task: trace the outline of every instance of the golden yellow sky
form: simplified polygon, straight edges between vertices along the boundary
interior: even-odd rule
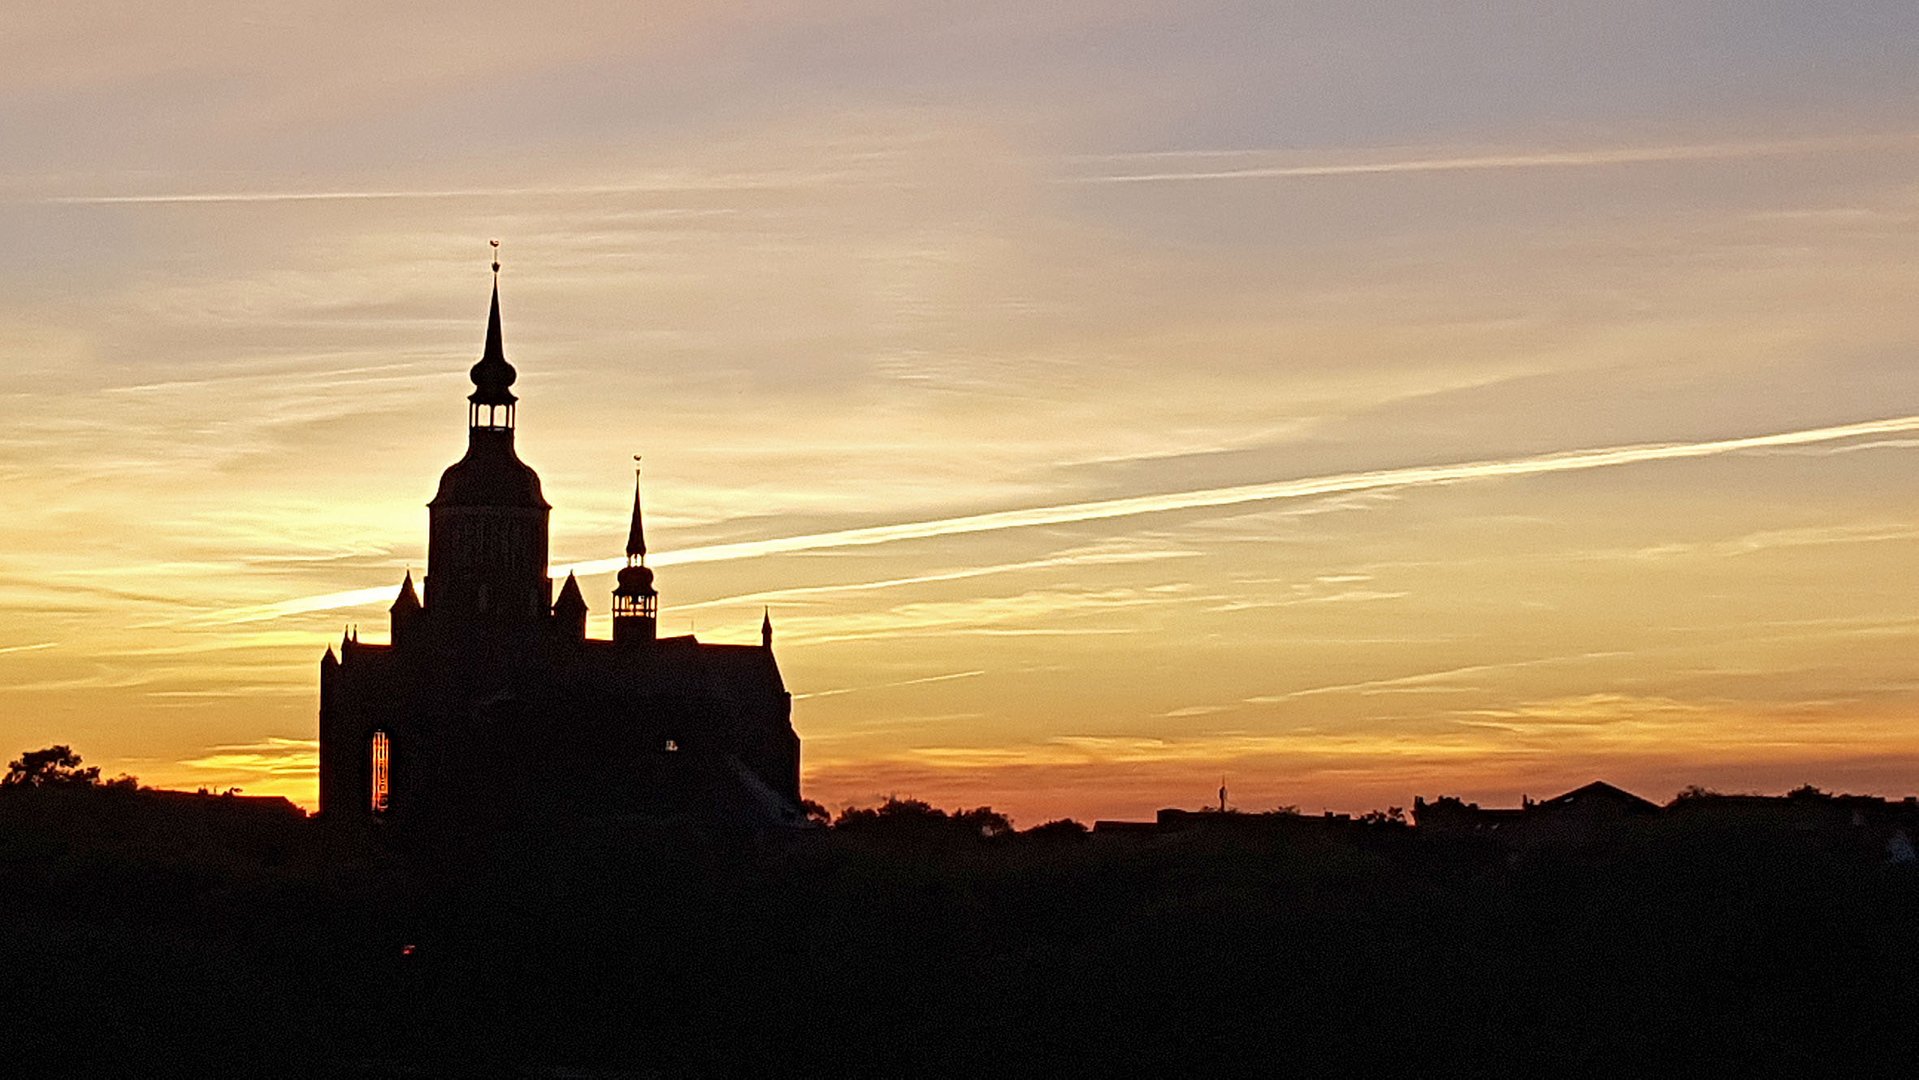
[[[228,785],[312,802],[318,656],[349,622],[382,639],[389,591],[425,558],[425,499],[463,445],[465,373],[482,343],[488,237],[503,238],[506,350],[521,372],[520,454],[543,475],[562,564],[618,555],[633,452],[643,453],[665,631],[747,642],[771,605],[813,797],[834,806],[896,794],[1006,809],[1022,824],[1208,802],[1223,775],[1238,806],[1362,810],[1442,793],[1515,803],[1601,777],[1661,800],[1687,783],[1773,791],[1800,783],[1897,794],[1919,789],[1919,481],[1919,50],[1911,4],[1342,4],[596,5],[288,5],[197,2],[143,14],[121,5],[27,4],[0,87],[0,353],[8,362],[0,440],[0,749],[69,742],[91,762],[170,786]],[[583,581],[603,632],[610,575]]]

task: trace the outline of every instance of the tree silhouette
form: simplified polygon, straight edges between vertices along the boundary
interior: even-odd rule
[[[81,767],[82,757],[63,744],[23,753],[20,758],[10,762],[6,774],[0,778],[0,787],[76,787],[133,790],[139,787],[137,778],[123,774],[113,779],[102,781],[98,766]]]
[[[825,806],[811,799],[802,799],[800,805],[806,820],[822,825],[829,825],[833,815]]]
[[[986,807],[947,812],[918,799],[890,796],[877,808],[846,807],[832,824],[835,829],[872,830],[896,834],[935,833],[973,834],[985,838],[996,838],[1012,833],[1012,823],[1006,816]]]
[[[82,758],[66,745],[56,745],[39,750],[26,752],[18,759],[10,762],[5,776],[0,778],[0,786],[11,787],[96,786],[101,783],[99,767],[81,767]]]

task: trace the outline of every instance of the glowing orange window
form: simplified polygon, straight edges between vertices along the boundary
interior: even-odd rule
[[[378,815],[388,810],[390,790],[390,741],[385,731],[376,731],[372,737],[371,810]]]

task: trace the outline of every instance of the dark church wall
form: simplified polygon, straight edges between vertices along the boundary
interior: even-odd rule
[[[426,583],[426,606],[445,612],[457,610],[496,617],[530,620],[542,618],[552,605],[552,581],[544,572],[548,559],[547,510],[526,507],[444,507],[432,511],[429,543],[433,561]]]
[[[706,670],[702,646],[666,648],[575,641],[553,629],[491,645],[447,636],[421,624],[412,645],[399,648],[350,644],[340,665],[323,664],[321,730],[322,810],[330,820],[372,821],[372,739],[376,730],[388,735],[391,786],[385,822],[410,828],[466,828],[567,815],[632,814],[732,819],[764,813],[763,802],[733,791],[742,765],[794,809],[799,801],[798,740],[790,725],[791,700],[771,663],[720,673]]]

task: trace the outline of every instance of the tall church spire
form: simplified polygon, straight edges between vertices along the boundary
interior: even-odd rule
[[[517,372],[504,356],[499,299],[499,283],[498,240],[490,241],[495,253],[492,265],[494,279],[483,355],[472,367],[469,374],[476,390],[468,397],[471,404],[469,412],[470,428],[511,431],[514,426],[516,397],[510,389],[517,377]]]
[[[537,474],[517,457],[514,450],[515,397],[510,388],[517,374],[503,356],[497,254],[492,264],[495,271],[483,357],[469,370],[475,388],[468,401],[469,437],[466,455],[442,473],[439,488],[430,504],[430,526],[425,608],[435,613],[435,622],[477,626],[508,622],[532,625],[550,613],[553,591],[548,573],[548,513]]]

